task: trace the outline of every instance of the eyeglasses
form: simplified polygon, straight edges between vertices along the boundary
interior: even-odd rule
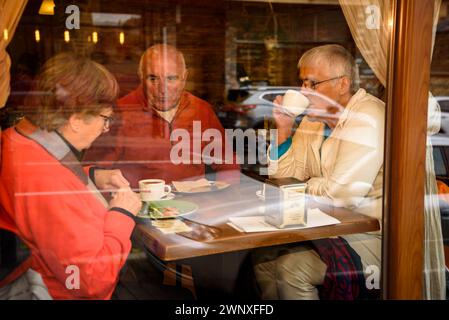
[[[320,81],[316,81],[309,79],[299,79],[298,81],[298,85],[301,87],[309,88],[310,89],[315,90],[318,85],[326,82],[339,79],[343,77],[345,77],[345,75],[340,75],[342,76],[335,77],[328,79]]]
[[[112,125],[114,119],[113,116],[107,116],[100,114],[99,116],[103,118],[104,120],[104,131],[105,131],[109,130],[111,125]]]

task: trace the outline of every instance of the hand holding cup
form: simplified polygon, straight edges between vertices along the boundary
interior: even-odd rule
[[[303,113],[309,105],[310,103],[309,99],[300,92],[296,90],[287,90],[287,91],[284,95],[282,101],[282,107],[286,112],[291,114],[294,117],[296,117]]]
[[[307,98],[298,91],[294,90],[287,90],[284,96],[277,96],[274,102],[273,117],[276,123],[278,131],[278,145],[284,141],[291,136],[293,126],[295,122],[295,118],[304,112],[307,107],[309,106],[310,102]]]

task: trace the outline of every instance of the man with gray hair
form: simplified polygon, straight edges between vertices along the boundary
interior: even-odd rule
[[[279,105],[272,111],[278,130],[277,145],[271,145],[269,152],[269,173],[272,178],[293,177],[307,182],[307,196],[317,202],[350,209],[382,220],[382,191],[385,103],[361,89],[357,90],[358,82],[356,63],[350,53],[340,45],[327,45],[314,48],[304,53],[298,64],[301,92],[311,101],[298,128],[294,130],[295,119],[282,108],[282,97],[277,97],[275,103]],[[381,232],[375,232],[314,241],[307,245],[293,245],[259,250],[254,255],[255,273],[262,292],[262,298],[273,299],[356,299],[365,288],[365,276],[372,270],[380,270],[381,244]],[[364,270],[360,278],[354,277],[355,268]],[[379,274],[376,282],[368,287],[377,289]],[[317,286],[324,288],[319,293]]]
[[[232,183],[240,180],[239,166],[234,155],[227,155],[225,132],[214,111],[210,104],[186,91],[185,87],[188,74],[183,54],[175,47],[165,44],[156,44],[146,50],[140,60],[138,73],[141,83],[136,89],[118,101],[118,112],[121,116],[121,124],[111,130],[112,134],[95,144],[87,154],[85,159],[105,165],[110,164],[120,169],[133,188],[137,188],[139,179],[152,178],[162,179],[169,183],[175,180],[189,180],[205,177],[206,163],[202,157],[206,142],[202,140],[203,133],[207,131],[218,132],[221,138],[222,155],[214,154],[210,166],[216,173],[216,180],[224,180]],[[187,145],[188,155],[183,154],[183,160],[180,164],[173,159],[173,151],[177,144],[185,141],[178,142],[171,140],[173,136],[178,137],[178,133],[186,133],[188,137]],[[106,146],[104,144],[113,146],[112,150]]]

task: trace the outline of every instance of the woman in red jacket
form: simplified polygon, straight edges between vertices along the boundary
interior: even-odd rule
[[[31,253],[27,266],[40,274],[52,298],[57,299],[109,299],[114,291],[120,270],[124,264],[131,248],[130,236],[135,225],[133,217],[140,209],[141,203],[138,195],[133,192],[119,170],[96,170],[92,168],[83,168],[80,161],[82,154],[101,133],[108,131],[118,90],[116,79],[102,66],[92,61],[69,54],[60,54],[47,61],[37,79],[36,87],[26,103],[27,107],[25,118],[14,127],[2,133],[2,161],[0,169],[0,228],[6,229],[18,235],[30,249]],[[113,189],[117,191],[108,204],[96,187],[103,189]]]

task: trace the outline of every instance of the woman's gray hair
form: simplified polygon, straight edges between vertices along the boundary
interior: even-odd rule
[[[331,70],[338,70],[338,73],[333,76],[345,76],[349,78],[351,85],[351,93],[355,93],[359,88],[359,76],[358,67],[352,55],[341,45],[331,44],[330,45],[326,45],[315,47],[305,52],[299,60],[297,67],[300,68],[303,66],[316,66],[321,62],[329,63],[328,64]]]
[[[44,65],[36,79],[33,89],[26,98],[24,114],[32,123],[44,130],[53,131],[64,125],[73,114],[81,114],[87,116],[98,116],[105,108],[112,108],[119,93],[119,86],[114,76],[103,66],[87,58],[68,53],[61,53],[48,60]]]

